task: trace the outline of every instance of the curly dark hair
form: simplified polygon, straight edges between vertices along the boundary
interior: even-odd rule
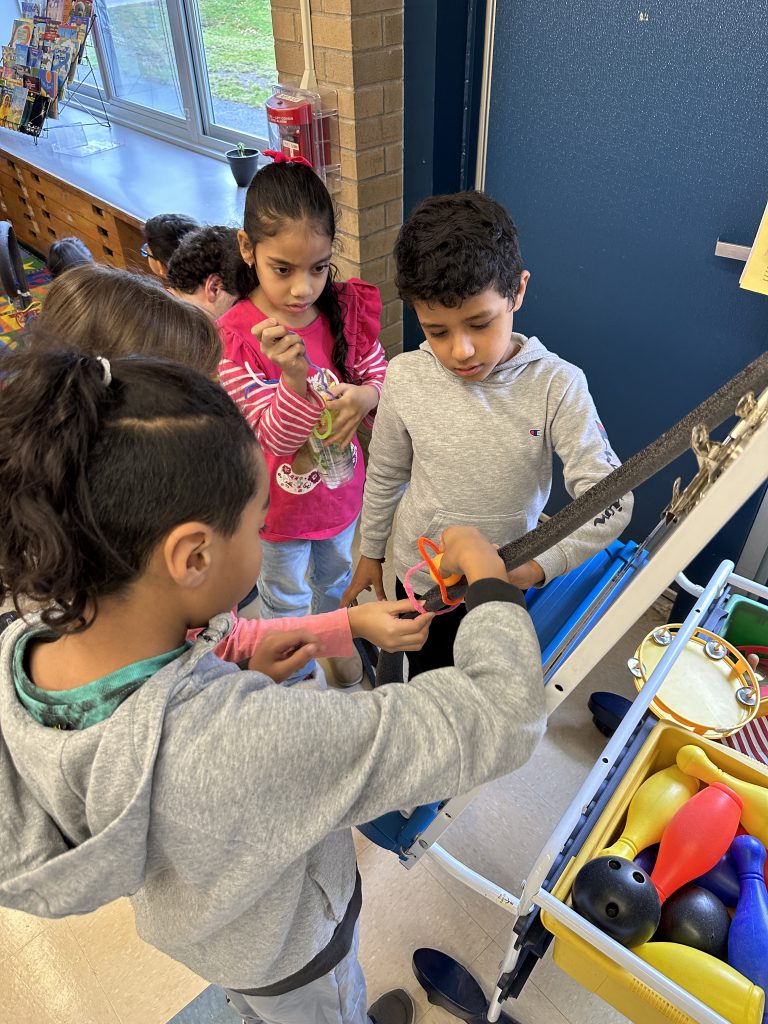
[[[4,380],[0,395],[0,567],[0,602],[10,593],[18,610],[26,600],[43,605],[42,622],[59,634],[87,629],[97,615],[99,601],[124,589],[144,571],[157,545],[176,525],[191,521],[204,522],[226,537],[233,535],[258,486],[257,444],[251,429],[221,386],[186,366],[136,355],[111,361],[111,383],[98,359],[76,351],[31,351],[2,356],[0,367]]]
[[[160,214],[148,219],[143,226],[143,233],[144,239],[150,250],[152,257],[162,264],[167,265],[175,250],[183,237],[189,233],[199,228],[199,223],[189,216],[178,214]]]
[[[203,285],[210,275],[218,274],[225,290],[241,299],[253,289],[253,273],[241,256],[237,229],[222,225],[210,225],[190,233],[184,237],[168,263],[167,272],[167,283],[174,289],[185,294],[192,294]]]
[[[252,245],[276,235],[287,222],[304,220],[320,227],[330,240],[334,242],[336,231],[336,218],[333,201],[323,182],[311,168],[303,164],[288,161],[266,165],[257,172],[248,188],[245,202],[244,229]],[[329,322],[334,339],[332,361],[342,380],[348,383],[354,383],[347,363],[348,345],[344,332],[345,308],[335,284],[337,270],[332,263],[325,286],[316,303],[317,307]],[[258,283],[254,270],[249,267],[253,289]]]
[[[515,225],[504,207],[492,198],[478,191],[467,191],[455,194],[430,197],[416,207],[402,226],[395,245],[396,286],[402,300],[411,306],[416,300],[456,309],[466,299],[491,288],[512,301],[516,296],[524,268]]]

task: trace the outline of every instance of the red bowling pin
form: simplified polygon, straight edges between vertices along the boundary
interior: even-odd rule
[[[768,988],[768,894],[763,876],[766,850],[760,841],[749,835],[743,835],[736,838],[731,847],[731,857],[740,880],[740,895],[728,936],[728,963],[754,983],[764,989]],[[762,1017],[765,1023],[768,1019],[768,1012]]]
[[[663,835],[655,867],[651,877],[662,903],[678,888],[714,867],[730,846],[738,827],[743,805],[741,798],[724,784],[716,783],[694,795],[672,818]]]

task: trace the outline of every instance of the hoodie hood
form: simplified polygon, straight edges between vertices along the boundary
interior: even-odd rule
[[[555,353],[548,351],[535,335],[529,338],[521,334],[514,332],[512,338],[520,347],[511,359],[497,365],[483,381],[462,381],[463,384],[481,388],[487,386],[507,386],[517,378],[525,367],[541,359],[559,360]],[[443,373],[452,380],[458,380],[457,376],[443,366],[426,339],[419,347],[423,351],[429,354]]]
[[[13,680],[13,652],[24,633],[40,627],[37,620],[13,622],[0,637],[0,904],[38,916],[57,917],[90,912],[105,903],[138,891],[145,876],[154,770],[168,701],[185,685],[189,671],[230,630],[230,616],[222,615],[213,619],[202,640],[139,687],[108,719],[81,731],[60,730],[38,724],[18,700]]]

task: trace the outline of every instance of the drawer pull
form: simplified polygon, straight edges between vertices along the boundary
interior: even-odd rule
[[[91,208],[96,215],[100,217],[104,217],[105,213],[103,209],[99,207],[94,204],[91,204]]]

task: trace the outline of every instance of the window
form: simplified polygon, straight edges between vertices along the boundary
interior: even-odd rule
[[[271,21],[271,0],[183,0],[98,0],[96,24],[85,49],[88,60],[81,64],[78,75],[77,99],[87,105],[96,103],[101,88],[110,114],[115,120],[165,136],[173,136],[196,147],[229,148],[238,141],[263,140],[268,136],[264,103],[277,79]]]

